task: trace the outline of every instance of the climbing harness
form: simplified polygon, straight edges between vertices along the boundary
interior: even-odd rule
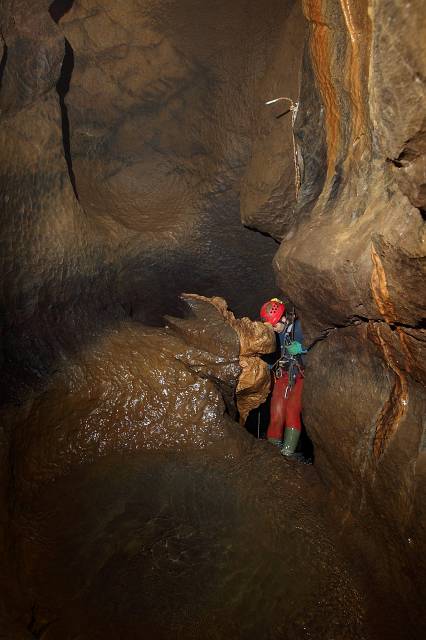
[[[286,323],[284,341],[283,345],[281,347],[281,353],[279,358],[272,366],[272,368],[275,379],[280,379],[286,371],[288,374],[288,382],[285,390],[284,391],[284,398],[288,398],[288,396],[295,383],[298,376],[304,377],[303,370],[296,356],[289,354],[286,348],[294,341],[295,323],[295,312],[293,309],[292,319]]]
[[[304,377],[304,373],[302,368],[295,356],[288,356],[277,361],[276,368],[274,371],[274,375],[275,379],[280,379],[286,371],[288,374],[288,382],[286,387],[284,391],[284,398],[287,398],[290,392],[294,386],[298,376]]]

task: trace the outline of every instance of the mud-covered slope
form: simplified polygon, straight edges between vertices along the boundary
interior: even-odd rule
[[[9,525],[6,531],[7,554],[2,577],[3,630],[13,638],[42,637],[47,639],[124,637],[187,638],[297,638],[304,635],[327,639],[331,628],[348,640],[369,638],[372,626],[367,603],[335,543],[330,525],[320,512],[321,490],[314,470],[285,461],[272,446],[253,440],[232,417],[232,400],[239,373],[237,335],[216,308],[207,301],[192,300],[190,317],[164,329],[139,327],[125,322],[70,360],[38,397],[4,415],[2,422],[11,428],[14,465],[8,487]]]

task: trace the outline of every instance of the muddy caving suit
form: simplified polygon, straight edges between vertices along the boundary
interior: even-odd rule
[[[281,452],[284,456],[293,454],[297,446],[301,431],[301,407],[303,383],[303,361],[301,355],[292,356],[285,348],[293,341],[298,341],[302,345],[303,338],[300,321],[295,319],[294,323],[289,323],[282,332],[278,334],[280,346],[280,357],[272,367],[274,381],[270,411],[270,420],[267,432],[267,439],[278,446],[282,446]]]

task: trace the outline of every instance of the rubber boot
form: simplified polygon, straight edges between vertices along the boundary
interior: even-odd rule
[[[299,440],[300,434],[300,430],[293,427],[286,427],[284,435],[284,440],[283,445],[281,449],[281,454],[285,456],[292,456],[296,449]]]
[[[283,443],[282,440],[280,440],[273,438],[267,438],[268,442],[277,447],[281,448]]]

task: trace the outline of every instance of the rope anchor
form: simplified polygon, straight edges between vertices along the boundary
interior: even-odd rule
[[[300,165],[299,167],[297,148],[294,133],[294,127],[297,115],[299,104],[299,102],[295,102],[291,99],[287,97],[279,97],[265,102],[265,105],[270,105],[282,100],[287,100],[290,104],[289,110],[285,113],[291,112],[292,116],[292,133],[293,151],[293,155],[295,171],[295,192],[296,200],[298,199],[298,195],[300,190],[301,182]]]

